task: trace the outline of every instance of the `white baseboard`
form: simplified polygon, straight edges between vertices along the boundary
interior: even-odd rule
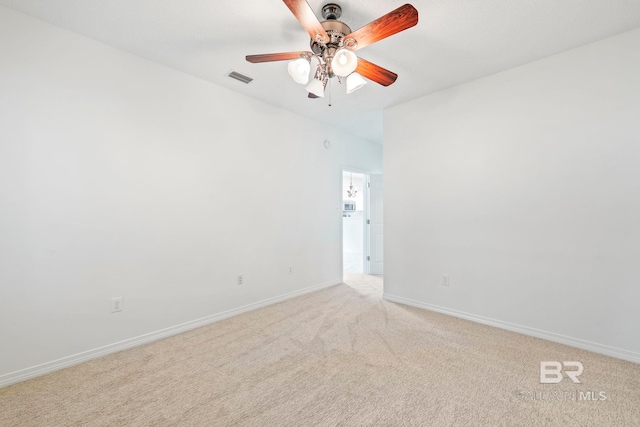
[[[555,342],[624,360],[636,363],[640,363],[640,353],[609,346],[580,339],[524,326],[503,321],[430,304],[414,300],[385,293],[382,297],[389,301],[424,309],[472,321],[478,323],[496,327],[507,330]]]
[[[124,350],[129,349],[191,330],[220,321],[247,312],[281,302],[299,296],[333,286],[342,283],[341,279],[327,282],[298,290],[226,311],[139,336],[80,353],[0,376],[0,388],[82,363],[86,361],[101,357]]]

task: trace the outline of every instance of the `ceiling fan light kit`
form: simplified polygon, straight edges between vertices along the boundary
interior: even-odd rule
[[[338,76],[345,77],[349,75],[354,72],[357,67],[358,61],[357,57],[352,51],[342,48],[337,51],[333,58],[331,62],[331,67],[334,74]]]
[[[418,21],[418,12],[412,5],[406,4],[353,32],[345,23],[339,21],[342,10],[338,4],[330,3],[322,7],[322,14],[325,21],[320,22],[309,5],[305,0],[282,0],[288,7],[309,35],[311,52],[288,52],[272,54],[248,55],[245,60],[254,63],[289,60],[288,72],[297,83],[306,85],[310,98],[319,98],[324,96],[324,90],[329,79],[337,77],[341,84],[341,78],[346,77],[347,83],[346,93],[351,93],[366,84],[366,78],[387,87],[397,80],[397,74],[356,56],[355,51],[416,25]],[[315,58],[318,63],[313,80],[309,81],[311,58]]]
[[[348,94],[353,92],[359,89],[364,86],[367,82],[361,75],[356,72],[354,72],[347,77],[346,86],[346,91]]]
[[[310,60],[307,58],[299,58],[299,59],[292,61],[288,64],[288,71],[291,76],[297,83],[302,84],[307,84],[309,80],[310,66]]]
[[[316,78],[315,78],[306,86],[306,90],[315,98],[320,98],[324,97],[324,91],[326,83]]]

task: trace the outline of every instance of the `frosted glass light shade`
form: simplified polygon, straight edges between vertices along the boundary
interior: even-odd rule
[[[340,76],[347,76],[353,72],[357,67],[358,63],[358,59],[356,55],[352,51],[345,49],[339,49],[332,60],[331,65],[334,74]]]
[[[306,87],[306,90],[314,95],[318,97],[324,97],[324,87],[323,82],[319,80],[314,78]]]
[[[303,58],[299,58],[299,59],[289,62],[288,67],[288,71],[291,76],[297,83],[302,84],[306,84],[309,79],[310,66],[310,62]]]
[[[365,79],[359,74],[355,72],[354,72],[347,77],[346,85],[347,89],[346,91],[347,93],[351,93],[357,90],[363,86],[367,83]]]

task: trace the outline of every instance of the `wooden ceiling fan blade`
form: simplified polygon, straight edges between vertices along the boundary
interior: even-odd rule
[[[345,45],[352,50],[357,50],[414,26],[418,23],[418,12],[411,4],[405,4],[359,29],[344,37]],[[349,46],[350,39],[354,39],[357,44],[353,47]]]
[[[247,55],[246,58],[247,61],[253,63],[271,62],[275,61],[292,60],[300,58],[306,55],[313,56],[312,52],[304,51],[300,51],[298,52],[287,52],[268,54]]]
[[[358,65],[355,71],[364,77],[375,82],[380,84],[384,86],[388,86],[394,83],[397,79],[398,75],[384,68],[370,62],[359,57],[358,60]]]
[[[284,2],[309,35],[311,39],[319,43],[327,43],[329,39],[328,35],[308,3],[304,0],[283,0]]]

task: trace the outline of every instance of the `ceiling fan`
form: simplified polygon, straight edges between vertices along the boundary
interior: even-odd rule
[[[340,79],[346,77],[347,93],[351,93],[363,86],[366,82],[363,77],[385,86],[393,84],[399,76],[392,72],[355,55],[355,51],[416,25],[418,21],[418,12],[411,4],[406,4],[386,14],[353,32],[345,23],[339,21],[342,11],[338,4],[330,3],[322,7],[322,15],[325,21],[320,22],[309,5],[305,0],[283,0],[287,6],[310,36],[311,51],[285,52],[269,54],[247,55],[246,60],[252,63],[257,63],[290,60],[288,68],[289,73],[295,81],[306,86],[310,98],[323,97],[327,82],[334,77]],[[313,79],[309,82],[312,58],[317,61]]]

